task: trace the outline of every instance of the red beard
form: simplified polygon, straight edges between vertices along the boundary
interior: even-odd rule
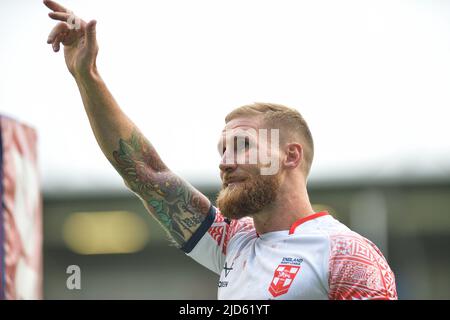
[[[216,203],[222,214],[229,219],[238,219],[256,214],[266,207],[274,202],[276,198],[280,184],[279,175],[254,175],[239,183],[230,185],[222,188],[217,197]]]

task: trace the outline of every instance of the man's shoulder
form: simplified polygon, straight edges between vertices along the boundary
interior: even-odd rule
[[[332,233],[329,234],[331,246],[331,255],[338,255],[355,256],[362,255],[363,257],[373,259],[372,255],[382,256],[381,252],[373,242],[354,231],[350,230],[346,230],[338,232]]]
[[[336,299],[397,299],[395,277],[386,259],[376,245],[369,240],[354,231],[349,231],[330,235],[329,277],[330,295]]]
[[[373,265],[388,268],[388,264],[381,250],[370,240],[358,233],[350,229],[346,226],[333,218],[334,221],[330,222],[328,228],[323,228],[325,229],[330,242],[330,260],[345,262],[351,260],[363,265]]]

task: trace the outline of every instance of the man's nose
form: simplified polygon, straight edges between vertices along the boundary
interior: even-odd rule
[[[236,170],[237,166],[236,159],[228,158],[228,162],[227,159],[226,155],[225,153],[222,157],[219,167],[222,172],[228,172],[228,173],[233,171]]]

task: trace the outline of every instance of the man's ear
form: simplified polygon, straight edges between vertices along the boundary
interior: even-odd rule
[[[285,155],[284,159],[283,164],[284,167],[293,169],[296,168],[301,165],[301,164],[303,160],[303,148],[301,144],[295,143],[287,143],[285,147]]]

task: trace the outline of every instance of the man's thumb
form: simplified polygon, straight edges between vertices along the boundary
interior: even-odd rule
[[[91,20],[91,21],[87,23],[85,31],[86,38],[87,44],[89,47],[94,48],[96,44],[96,25],[97,21],[95,20]]]

